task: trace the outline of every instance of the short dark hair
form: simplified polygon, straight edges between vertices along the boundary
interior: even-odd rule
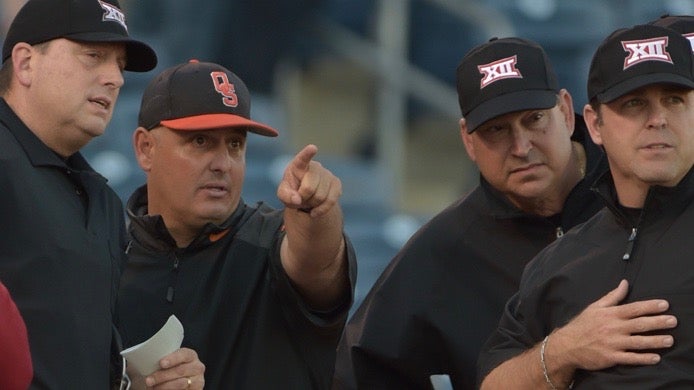
[[[603,120],[602,115],[601,108],[603,104],[598,101],[597,97],[593,97],[589,102],[589,104],[591,107],[595,112],[597,116],[597,120],[599,125],[603,125]]]

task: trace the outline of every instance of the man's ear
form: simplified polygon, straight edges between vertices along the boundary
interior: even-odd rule
[[[133,134],[133,139],[132,139],[135,155],[139,165],[143,171],[147,172],[151,169],[155,138],[151,132],[142,127],[138,127]]]
[[[36,49],[24,42],[21,42],[16,44],[12,50],[11,58],[8,60],[12,62],[14,76],[19,84],[25,86],[29,86],[31,85],[33,65],[31,60],[32,60]]]
[[[476,161],[474,145],[472,137],[472,134],[468,133],[468,127],[465,118],[461,118],[459,121],[461,138],[465,147],[467,153],[470,160],[474,162]]]
[[[583,111],[583,118],[588,129],[590,136],[594,143],[598,145],[602,145],[602,141],[600,129],[601,121],[600,114],[589,104],[585,104]]]
[[[574,110],[572,97],[569,92],[565,89],[561,89],[559,92],[560,109],[564,116],[564,119],[568,129],[570,130],[570,137],[575,130],[575,119],[576,119]]]

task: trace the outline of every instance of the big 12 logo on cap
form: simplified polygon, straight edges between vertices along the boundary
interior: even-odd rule
[[[688,39],[693,52],[694,52],[694,33],[687,33],[689,34],[684,34],[684,37]]]
[[[511,78],[524,78],[520,72],[516,67],[517,61],[517,55],[505,58],[486,64],[478,65],[478,70],[483,76],[480,82],[480,89],[481,89],[494,82],[502,79]]]
[[[103,10],[105,11],[102,17],[102,21],[113,21],[119,23],[126,31],[128,30],[125,19],[125,15],[120,9],[113,5],[103,1],[99,0],[99,3]]]
[[[668,37],[665,36],[642,40],[622,41],[622,47],[630,54],[625,59],[623,69],[624,70],[636,64],[647,61],[659,61],[673,63],[670,54],[666,49],[668,45]]]

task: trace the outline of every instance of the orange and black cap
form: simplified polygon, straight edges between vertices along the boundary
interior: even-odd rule
[[[275,137],[279,134],[275,129],[250,119],[250,94],[244,82],[235,74],[219,64],[190,60],[189,62],[170,67],[154,78],[147,87],[143,95],[137,125],[150,130],[160,125],[176,130],[185,130],[189,131],[236,127],[265,136]]]

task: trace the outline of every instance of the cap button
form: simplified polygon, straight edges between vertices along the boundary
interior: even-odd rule
[[[199,63],[199,60],[195,59],[191,59],[190,58],[189,63]]]

